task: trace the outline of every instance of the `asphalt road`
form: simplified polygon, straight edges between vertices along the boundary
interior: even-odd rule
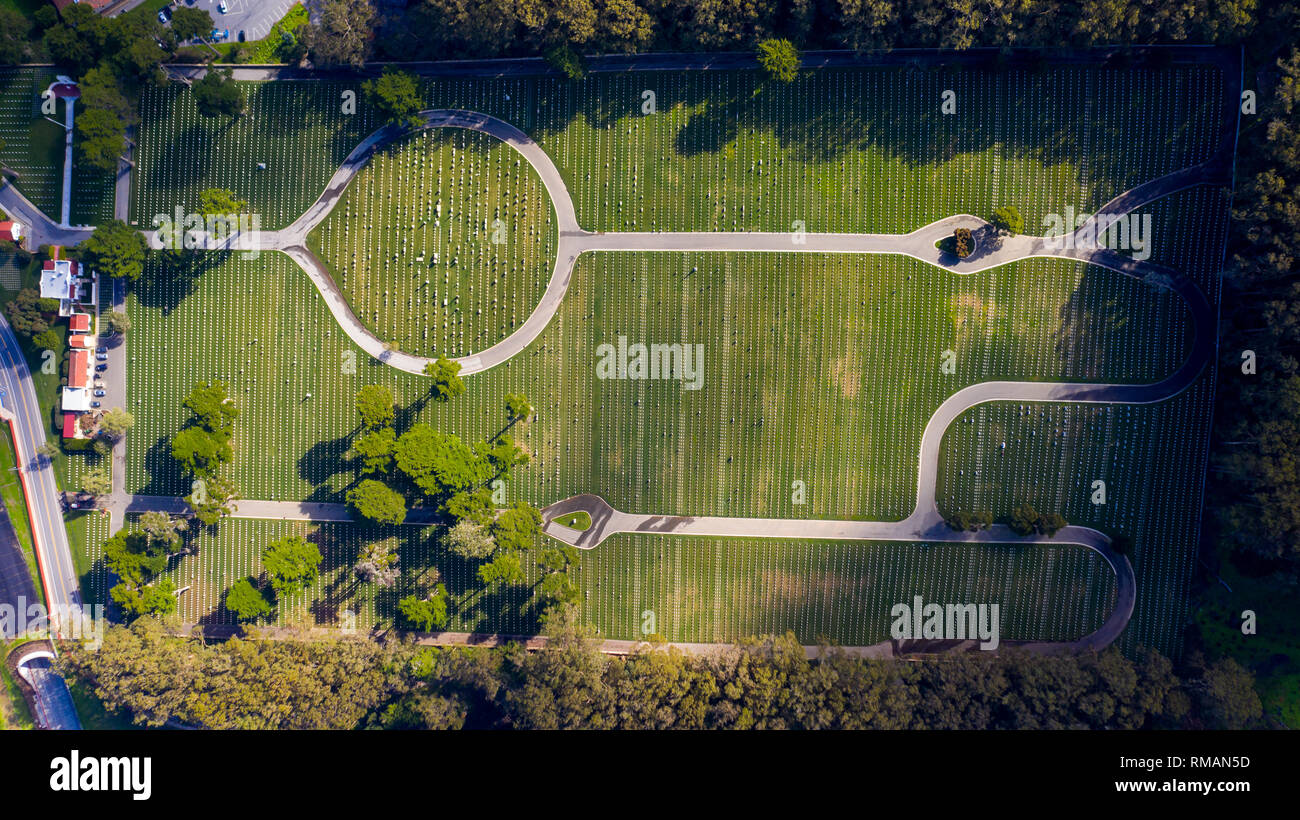
[[[1022,235],[994,240],[989,222],[966,213],[947,217],[906,234],[703,232],[590,232],[580,228],[566,184],[550,157],[527,134],[510,124],[482,113],[440,109],[421,112],[421,124],[409,129],[385,127],[368,136],[345,159],[315,203],[286,229],[261,233],[260,247],[283,251],[305,271],[350,339],[377,360],[408,373],[421,373],[431,359],[391,349],[358,320],[324,264],[307,247],[306,236],[329,215],[354,178],[380,148],[412,132],[438,127],[458,127],[490,134],[508,144],[536,169],[557,215],[558,244],[553,272],[543,295],[524,323],[506,338],[483,351],[456,359],[464,376],[482,372],[515,357],[540,336],[564,299],[578,255],[591,251],[745,251],[903,254],[963,276],[1031,257],[1059,257],[1080,259],[1140,278],[1155,270],[1118,253],[1085,247],[1073,240],[1054,247],[1041,237]],[[1097,212],[1115,216],[1129,212],[1172,193],[1200,184],[1224,184],[1225,166],[1217,156],[1210,161],[1160,177],[1122,193]],[[969,227],[977,239],[976,252],[961,260],[945,256],[935,245],[959,227]],[[1090,236],[1095,230],[1095,215],[1077,229],[1073,237]]]
[[[631,233],[598,234],[580,229],[564,181],[550,159],[527,135],[508,123],[475,112],[436,110],[423,112],[419,129],[446,126],[479,130],[504,140],[533,164],[546,186],[559,222],[559,245],[555,267],[544,297],[518,331],[487,350],[461,359],[463,374],[479,373],[518,354],[540,334],[563,299],[577,256],[587,250],[732,251],[751,250],[906,254],[963,275],[1032,256],[1056,256],[1080,259],[1178,291],[1191,308],[1197,333],[1192,353],[1176,374],[1152,385],[1063,384],[996,382],[976,384],[949,397],[929,421],[920,447],[917,506],[905,521],[893,522],[631,515],[615,510],[597,496],[580,496],[551,505],[548,515],[581,508],[592,514],[593,527],[584,534],[548,523],[547,533],[589,549],[614,532],[651,532],[733,536],[896,539],[957,542],[1023,540],[1001,527],[980,533],[952,533],[941,520],[933,499],[938,446],[949,423],[966,408],[985,401],[1155,402],[1174,396],[1197,378],[1212,354],[1214,317],[1208,302],[1196,286],[1176,273],[1105,250],[1049,248],[1039,237],[1022,236],[993,241],[987,223],[971,215],[956,215],[901,235],[861,234]],[[285,251],[307,271],[348,336],[374,357],[401,369],[419,373],[428,359],[386,349],[353,315],[322,264],[306,248],[305,236],[332,210],[349,183],[379,147],[404,135],[407,130],[386,128],[372,134],[349,155],[317,202],[289,228],[263,235],[263,247]],[[1230,51],[1189,49],[1173,53],[1204,61],[1208,51],[1224,70],[1224,115],[1219,144],[1211,160],[1125,191],[1098,211],[1120,215],[1194,184],[1230,184],[1239,84],[1232,83]],[[1098,551],[1117,574],[1118,607],[1099,631],[1069,644],[1034,644],[1038,649],[1099,648],[1119,637],[1136,603],[1133,570],[1127,558],[1114,554],[1104,533],[1082,527],[1066,527],[1055,542],[1076,543]],[[594,60],[597,70],[672,70],[752,67],[752,55],[642,55]],[[331,505],[241,501],[239,515],[335,520],[347,513]],[[969,226],[980,241],[975,255],[961,261],[943,258],[933,244],[959,226]],[[0,188],[0,205],[29,220],[35,236],[57,236],[57,228],[7,185]],[[419,73],[446,71],[458,76],[537,72],[529,61],[500,61],[502,66],[428,67]],[[21,400],[15,408],[29,455],[45,436],[33,393],[29,408]],[[173,509],[180,500],[128,496],[118,487],[111,503],[122,510]],[[41,507],[35,516],[43,523],[56,519],[63,549],[52,532],[55,587],[66,567],[57,566],[58,553],[69,557],[60,510]],[[31,384],[20,354],[6,364],[0,383],[19,391]],[[808,66],[853,65],[864,57],[842,53],[805,55]],[[292,78],[296,69],[248,69],[239,79]],[[874,65],[917,58],[900,53],[866,58]],[[50,492],[55,490],[48,464],[31,464],[32,476],[47,475]],[[952,55],[955,62],[990,60],[990,54]],[[245,14],[241,0],[230,0],[232,14]],[[6,348],[18,346],[5,323]]]
[[[42,245],[74,246],[90,236],[93,231],[91,228],[63,227],[51,220],[10,183],[0,178],[0,210],[4,210],[10,217],[28,227],[27,247],[34,249]]]
[[[0,315],[0,408],[13,416],[17,459],[29,492],[29,513],[34,525],[36,546],[49,605],[68,611],[68,607],[81,604],[79,581],[72,559],[64,521],[61,499],[50,460],[36,451],[46,442],[45,417],[38,403],[29,369],[18,342],[7,320]]]
[[[0,602],[14,606],[16,611],[38,601],[34,583],[20,545],[14,525],[7,509],[0,501]],[[0,475],[0,482],[12,482],[16,484],[18,480],[16,475]],[[15,637],[11,635],[0,635],[0,640]]]

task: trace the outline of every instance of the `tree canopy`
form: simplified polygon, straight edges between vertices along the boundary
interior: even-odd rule
[[[143,272],[145,260],[149,250],[143,235],[119,219],[100,224],[79,246],[85,264],[102,275],[110,277],[121,277],[133,282],[139,279]]]
[[[797,79],[801,64],[801,58],[795,46],[788,39],[769,39],[758,43],[758,62],[768,76],[782,83],[790,83]]]
[[[393,395],[390,389],[382,385],[373,384],[365,386],[358,391],[356,398],[356,405],[363,427],[372,430],[390,426],[395,422],[395,404]]]
[[[273,607],[260,589],[256,586],[255,579],[245,578],[238,581],[227,590],[225,597],[225,606],[239,621],[257,621],[271,614]]]
[[[314,582],[318,576],[322,555],[317,545],[308,541],[301,535],[290,535],[272,542],[265,549],[262,556],[262,564],[277,595],[295,595]]]
[[[213,68],[208,70],[206,74],[192,85],[192,91],[196,107],[200,114],[209,118],[224,116],[234,118],[243,114],[246,104],[244,92],[234,80],[230,72]]]
[[[458,375],[461,368],[459,363],[448,359],[443,355],[434,361],[427,364],[424,369],[424,374],[432,378],[431,393],[437,401],[446,402],[464,393],[465,389],[462,379]]]
[[[373,479],[365,479],[347,492],[347,503],[358,516],[364,521],[377,524],[400,524],[405,520],[407,512],[406,502],[402,495],[381,482]]]
[[[413,74],[386,66],[380,77],[365,82],[362,87],[367,99],[376,110],[382,122],[400,126],[413,126],[419,123],[418,113],[423,107],[419,79]]]

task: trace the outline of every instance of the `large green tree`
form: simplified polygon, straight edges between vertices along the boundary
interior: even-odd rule
[[[358,392],[356,398],[356,407],[363,426],[370,430],[374,430],[393,425],[395,418],[395,403],[393,395],[390,389],[382,385],[373,384],[364,386]]]
[[[380,77],[370,80],[363,84],[363,91],[383,122],[399,126],[416,126],[420,120],[418,113],[423,106],[420,90],[419,79],[413,74],[386,66]]]
[[[225,598],[225,606],[239,621],[256,621],[271,614],[273,607],[264,594],[256,585],[255,579],[245,578],[238,581],[227,590]]]
[[[243,115],[246,105],[244,92],[234,80],[230,72],[216,69],[209,69],[206,74],[192,85],[192,92],[197,110],[205,117],[213,118],[222,116],[233,118]]]
[[[378,524],[400,524],[405,520],[407,512],[406,502],[403,496],[383,483],[373,479],[365,479],[347,492],[347,503],[362,521]]]
[[[445,586],[440,583],[430,597],[422,599],[413,595],[404,597],[399,602],[398,608],[404,628],[425,632],[441,631],[446,627],[448,620],[446,593]]]
[[[483,465],[474,452],[456,436],[445,434],[421,423],[417,423],[397,440],[396,461],[399,470],[427,495],[432,497],[449,496],[471,487],[485,478]]]
[[[424,369],[424,374],[432,379],[431,393],[437,401],[445,402],[464,393],[465,389],[463,381],[458,374],[461,369],[460,364],[441,355],[439,358],[427,364]]]
[[[298,535],[290,535],[272,542],[265,549],[262,556],[262,564],[277,595],[295,595],[311,585],[318,576],[322,555],[317,545]]]
[[[119,219],[100,224],[79,246],[83,260],[88,267],[104,276],[125,278],[130,281],[137,281],[143,272],[148,249],[147,243],[141,233]]]
[[[79,163],[104,172],[111,173],[117,170],[119,161],[126,149],[125,129],[122,120],[106,109],[89,108],[77,115],[74,126],[76,134],[75,144]]]
[[[758,62],[769,77],[783,83],[790,83],[797,79],[801,64],[801,58],[798,51],[790,41],[785,39],[767,39],[758,44]]]
[[[369,56],[376,14],[373,6],[366,0],[323,0],[315,5],[314,22],[302,25],[295,33],[304,44],[313,63],[321,67],[351,66],[360,68]]]
[[[182,41],[207,37],[215,26],[214,21],[210,13],[205,9],[180,5],[176,5],[173,10],[170,26],[172,31],[178,39]]]

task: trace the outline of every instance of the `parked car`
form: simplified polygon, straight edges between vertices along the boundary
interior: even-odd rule
[[[89,405],[93,408],[99,408],[101,407],[101,403],[97,401],[92,401]]]
[[[92,392],[95,397],[103,397],[106,395],[106,391],[102,389],[97,389]]]
[[[106,353],[96,353],[96,359],[100,361],[107,361],[108,357]]]
[[[99,353],[105,353],[107,352],[107,348],[103,346],[101,346],[96,348],[96,352]]]
[[[245,30],[239,30],[237,37],[238,42],[245,42],[246,37],[245,36]]]
[[[95,366],[95,370],[98,372],[102,372],[108,369],[108,364],[100,364]]]
[[[218,9],[219,13],[224,14],[228,12],[228,8],[226,0],[221,0],[218,4]]]
[[[168,8],[164,8],[158,12],[158,18],[161,23],[167,23],[170,17],[170,12]]]

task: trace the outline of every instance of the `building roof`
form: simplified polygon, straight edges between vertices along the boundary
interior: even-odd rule
[[[94,344],[94,339],[88,335],[74,334],[69,336],[69,346],[73,348],[91,348]]]
[[[83,388],[71,387],[65,387],[62,392],[62,401],[61,406],[64,411],[86,412],[91,409],[90,403],[91,399],[89,391]]]
[[[70,316],[70,330],[74,333],[84,334],[89,332],[90,326],[90,315],[81,313],[75,313]]]
[[[65,411],[63,419],[62,432],[63,438],[75,438],[77,434],[77,414]]]
[[[42,298],[65,299],[75,298],[75,288],[72,264],[69,260],[48,260],[44,263],[40,283],[40,293]]]
[[[23,233],[23,227],[20,223],[16,223],[12,221],[2,221],[0,224],[0,240],[9,241],[18,241],[21,237]]]
[[[90,353],[85,350],[75,350],[71,352],[68,386],[75,388],[85,388],[89,382]]]

